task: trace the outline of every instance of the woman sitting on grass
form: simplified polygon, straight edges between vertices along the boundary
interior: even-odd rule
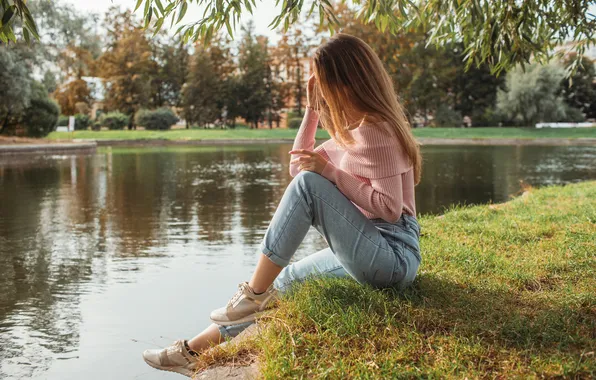
[[[274,300],[277,292],[284,293],[294,283],[313,276],[353,277],[357,282],[379,287],[405,287],[413,282],[421,261],[419,245],[419,226],[416,218],[414,187],[420,180],[421,160],[419,148],[411,132],[402,108],[398,101],[390,78],[376,54],[364,41],[350,35],[338,34],[317,49],[313,59],[314,73],[309,79],[307,89],[307,109],[291,152],[290,173],[294,177],[285,192],[261,243],[259,261],[250,281],[240,284],[238,291],[224,307],[211,312],[212,325],[189,341],[181,340],[162,350],[148,350],[143,353],[145,361],[153,367],[192,376],[200,352],[237,334],[251,324]],[[291,259],[312,225],[325,237],[329,247],[289,265]],[[313,150],[319,119],[332,138]]]

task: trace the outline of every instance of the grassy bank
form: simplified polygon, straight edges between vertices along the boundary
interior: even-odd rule
[[[77,131],[73,133],[63,132],[54,132],[49,135],[48,139],[68,139],[72,138],[79,139],[115,140],[155,139],[182,140],[217,139],[294,139],[297,130],[283,129],[264,129],[252,130],[244,128],[239,128],[232,130],[202,129],[159,131]],[[539,138],[596,138],[596,128],[535,129],[531,128],[471,128],[467,129],[457,128],[425,128],[423,129],[414,129],[415,136],[421,138],[474,138],[478,139],[509,138],[520,138],[524,139]],[[328,134],[323,130],[318,130],[317,138],[324,139],[328,138]]]
[[[505,204],[456,208],[439,217],[421,217],[423,261],[420,274],[413,286],[405,291],[375,290],[348,280],[309,281],[284,300],[273,316],[263,319],[265,331],[241,350],[256,356],[263,376],[269,378],[394,378],[402,377],[475,378],[547,377],[590,378],[596,375],[596,190],[596,181],[566,186],[533,190]],[[216,350],[216,354],[203,357],[205,361],[230,359],[230,352]]]

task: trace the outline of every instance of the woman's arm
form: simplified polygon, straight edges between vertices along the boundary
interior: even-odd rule
[[[374,178],[369,180],[370,184],[362,181],[349,173],[336,167],[329,161],[321,174],[326,178],[335,183],[339,190],[354,203],[363,209],[391,223],[398,221],[402,213],[403,204],[402,181],[401,174],[398,174],[382,178]]]
[[[292,150],[303,149],[312,151],[315,143],[315,137],[319,118],[317,112],[307,106],[302,122],[295,139]],[[323,144],[314,149],[314,151],[320,154],[329,162],[329,157],[326,153]],[[290,163],[290,175],[293,177],[300,172],[299,165]],[[297,155],[291,155],[291,160],[300,156]]]

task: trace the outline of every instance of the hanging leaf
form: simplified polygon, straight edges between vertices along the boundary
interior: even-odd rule
[[[138,0],[134,9],[135,13],[136,12],[143,2],[143,0]]]
[[[165,11],[164,10],[163,6],[160,0],[155,0],[155,2],[158,8],[162,15],[163,15]]]
[[[13,5],[9,7],[8,7],[3,16],[1,20],[0,27],[2,27],[10,22],[11,19],[14,14],[14,12],[16,8],[17,7]]]
[[[157,20],[154,26],[155,30],[153,34],[153,36],[157,35],[157,34],[160,30],[164,21],[164,18],[162,17]]]
[[[229,20],[227,17],[225,20],[225,24],[228,32],[231,38],[233,39],[233,31],[230,25]]]
[[[150,8],[148,12],[148,14],[145,20],[145,24],[144,26],[146,29],[149,25],[150,24],[153,12],[153,8]]]
[[[147,19],[147,15],[148,16],[151,9],[151,0],[146,0],[145,6],[144,9],[144,18]],[[146,27],[148,24],[148,22],[146,22],[145,25]]]
[[[183,2],[178,16],[177,23],[179,23],[185,15],[187,10],[187,7],[188,5],[186,1],[184,2]]]

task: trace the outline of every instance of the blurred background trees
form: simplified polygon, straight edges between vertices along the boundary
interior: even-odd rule
[[[243,124],[250,128],[298,127],[305,107],[305,87],[311,68],[310,58],[317,46],[327,38],[328,23],[311,18],[296,20],[274,45],[265,37],[256,34],[251,24],[245,25],[235,41],[224,31],[211,31],[209,44],[184,42],[183,36],[172,36],[135,17],[130,11],[112,7],[104,15],[82,14],[63,2],[28,1],[40,39],[26,43],[18,18],[16,42],[0,42],[0,132],[6,134],[31,133],[26,124],[35,118],[25,117],[34,99],[40,105],[40,88],[45,88],[46,98],[56,101],[63,116],[76,116],[75,129],[170,128],[172,119],[162,111],[168,109],[188,128],[232,128]],[[500,75],[495,74],[495,62],[481,59],[470,63],[470,40],[445,41],[440,47],[433,45],[435,28],[412,22],[392,34],[382,31],[385,21],[366,22],[356,8],[339,3],[332,10],[341,31],[361,37],[376,51],[393,79],[396,90],[414,127],[459,127],[466,123],[473,126],[531,126],[538,121],[578,121],[596,117],[596,88],[594,62],[587,56],[578,56],[573,44],[571,52],[548,66],[537,60],[525,65],[499,66]],[[35,117],[53,119],[53,107],[43,99],[45,111]],[[158,127],[142,124],[167,119]],[[568,51],[569,46],[561,45],[558,51]],[[60,118],[57,124],[65,124],[68,118]]]

